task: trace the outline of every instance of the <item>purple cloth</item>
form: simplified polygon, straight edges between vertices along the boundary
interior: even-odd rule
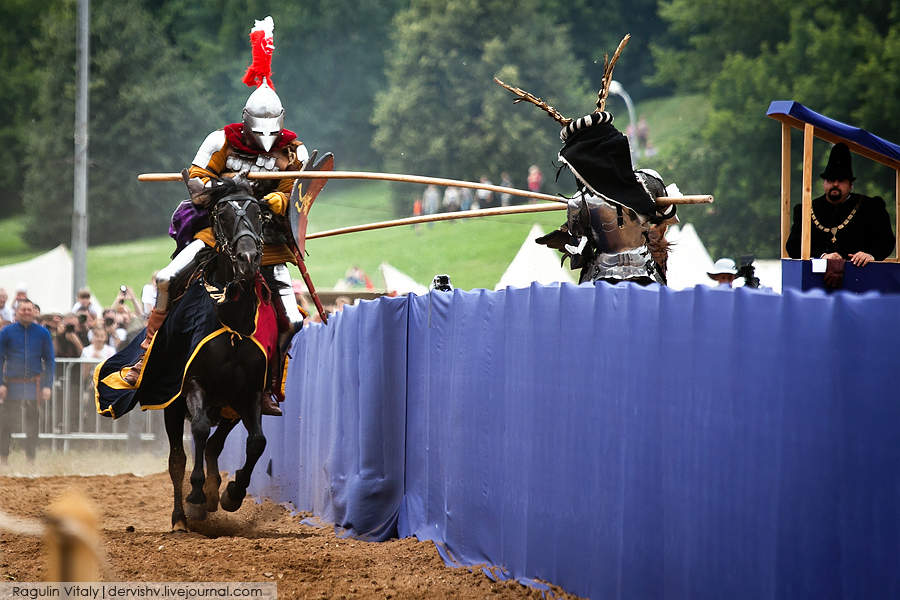
[[[189,200],[184,200],[178,206],[172,215],[169,230],[169,234],[176,242],[176,250],[173,256],[179,252],[191,242],[197,232],[211,225],[208,211],[204,208],[197,207]]]

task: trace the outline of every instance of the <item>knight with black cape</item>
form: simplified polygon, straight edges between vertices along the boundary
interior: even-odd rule
[[[535,241],[561,251],[564,259],[568,257],[572,269],[581,269],[579,282],[600,281],[615,283],[628,281],[643,285],[666,282],[665,272],[667,251],[665,232],[668,225],[677,222],[675,205],[661,206],[656,203],[658,196],[680,196],[674,183],[667,188],[659,174],[651,169],[633,170],[628,139],[612,125],[614,115],[604,110],[612,76],[612,69],[630,36],[625,36],[612,59],[606,61],[605,71],[595,111],[578,119],[566,118],[544,101],[521,89],[510,86],[495,78],[497,83],[517,96],[516,102],[527,101],[537,105],[564,127],[559,134],[563,144],[558,156],[562,166],[574,175],[578,191],[568,202],[567,221],[557,230]]]

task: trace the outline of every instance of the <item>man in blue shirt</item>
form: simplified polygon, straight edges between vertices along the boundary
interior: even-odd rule
[[[18,302],[15,315],[16,322],[0,330],[0,375],[2,379],[0,386],[0,465],[5,465],[8,459],[11,433],[20,427],[23,406],[25,411],[26,439],[25,450],[28,461],[34,461],[38,435],[38,405],[50,399],[55,366],[54,353],[51,335],[44,327],[34,323],[35,311],[33,303],[28,300]]]

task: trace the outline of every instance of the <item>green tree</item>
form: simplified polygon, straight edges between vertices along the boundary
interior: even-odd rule
[[[151,15],[135,0],[97,0],[92,3],[89,150],[89,240],[106,242],[160,233],[179,198],[173,187],[137,183],[136,176],[139,172],[179,170],[193,158],[197,142],[185,133],[185,128],[195,122],[197,115],[213,114],[211,99],[198,84],[196,76],[167,43]],[[73,170],[71,133],[74,121],[74,77],[71,67],[75,60],[75,1],[65,0],[51,7],[42,18],[42,32],[33,49],[45,64],[36,74],[38,91],[27,139],[25,197],[27,215],[26,236],[34,245],[45,246],[70,241]]]
[[[338,169],[375,169],[380,163],[370,144],[376,128],[371,121],[376,92],[385,86],[385,56],[393,17],[403,2],[392,0],[377,2],[358,2],[351,0],[316,0],[300,4],[285,1],[285,9],[276,23],[276,61],[278,90],[283,96],[292,126],[309,147],[334,152]]]
[[[22,208],[22,190],[24,179],[24,171],[21,167],[22,158],[26,152],[26,141],[30,135],[28,125],[33,117],[33,100],[36,89],[36,81],[32,74],[37,64],[37,58],[32,51],[29,42],[34,36],[48,3],[35,3],[28,0],[8,0],[0,4],[0,22],[4,23],[4,34],[0,39],[0,105],[4,106],[7,116],[0,125],[0,163],[6,166],[0,170],[0,217],[9,216]]]
[[[609,0],[600,5],[589,0],[548,0],[544,3],[547,10],[569,25],[571,45],[576,58],[582,65],[593,89],[599,89],[603,75],[604,55],[613,53],[624,34],[631,33],[631,39],[617,64],[614,76],[623,86],[635,101],[666,94],[668,90],[664,86],[653,85],[651,77],[655,72],[653,57],[649,49],[650,45],[667,38],[667,23],[659,16],[657,8],[658,0]]]
[[[512,10],[506,2],[467,0],[420,0],[396,16],[387,70],[387,88],[376,96],[374,119],[376,130],[373,143],[387,170],[473,180],[486,173],[494,182],[504,170],[512,175],[513,183],[523,187],[528,165],[537,164],[548,174],[559,147],[558,128],[545,113],[532,106],[512,106],[510,94],[492,82],[493,75],[544,98],[567,116],[576,117],[591,111],[596,97],[585,85],[580,64],[574,59],[566,26],[556,22],[552,16],[541,10],[537,0],[527,0]],[[395,206],[399,214],[409,211],[409,198],[395,194]]]

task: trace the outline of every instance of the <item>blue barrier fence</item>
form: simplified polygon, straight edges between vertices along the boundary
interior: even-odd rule
[[[861,598],[900,596],[900,406],[894,397],[897,362],[893,350],[900,327],[900,297],[787,292],[783,297],[750,290],[644,288],[603,284],[464,292],[374,301],[345,309],[326,327],[306,329],[294,339],[284,418],[264,420],[269,446],[254,477],[251,491],[310,511],[357,537],[372,540],[411,535],[434,541],[450,563],[501,565],[510,577],[546,579],[576,594],[600,598]],[[231,439],[222,464],[234,469],[242,458],[242,444]]]

